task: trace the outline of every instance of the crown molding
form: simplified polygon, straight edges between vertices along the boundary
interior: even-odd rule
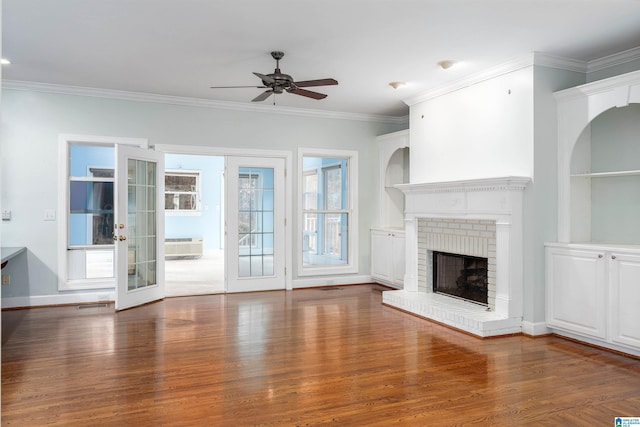
[[[615,66],[619,65],[636,60],[640,60],[640,46],[635,48],[629,49],[621,52],[603,57],[599,59],[593,60],[588,62],[588,72],[593,72],[598,71]]]
[[[532,53],[515,58],[464,78],[434,88],[402,100],[409,106],[441,96],[476,84],[502,75],[507,74],[532,65],[534,54]]]
[[[588,72],[589,63],[588,62],[562,57],[540,52],[533,52],[533,61],[532,65],[548,67],[549,68],[555,68],[563,70],[584,73]]]
[[[31,91],[69,95],[104,98],[140,102],[146,102],[194,107],[250,112],[256,112],[318,118],[336,119],[395,124],[406,124],[409,120],[407,115],[402,117],[317,110],[276,106],[270,106],[224,101],[135,92],[75,86],[36,82],[13,80],[2,80],[2,89]]]
[[[612,67],[636,60],[640,60],[640,47],[638,47],[591,61],[582,61],[539,52],[533,52],[502,63],[475,74],[453,82],[442,85],[403,100],[407,105],[412,106],[417,103],[432,99],[463,88],[524,68],[535,65],[583,73],[588,73]]]

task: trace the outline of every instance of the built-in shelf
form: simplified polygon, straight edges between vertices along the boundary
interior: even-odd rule
[[[602,177],[613,177],[632,176],[636,176],[640,175],[640,170],[629,170],[627,171],[622,171],[600,172],[591,173],[575,174],[571,174],[571,177],[589,177],[593,178]]]

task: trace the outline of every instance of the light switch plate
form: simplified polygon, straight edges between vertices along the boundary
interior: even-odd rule
[[[44,212],[44,220],[47,221],[55,221],[56,217],[56,211],[52,209],[45,209]]]
[[[11,220],[11,210],[9,209],[2,209],[2,220]]]

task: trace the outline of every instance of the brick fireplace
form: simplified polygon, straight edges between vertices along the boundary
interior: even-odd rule
[[[506,177],[487,179],[419,184],[404,184],[396,186],[405,193],[406,271],[403,290],[383,292],[383,303],[448,325],[482,337],[516,333],[522,331],[523,283],[523,215],[522,210],[523,192],[530,179],[521,177]],[[447,295],[433,292],[433,251],[487,258],[488,278],[487,302],[484,306]]]

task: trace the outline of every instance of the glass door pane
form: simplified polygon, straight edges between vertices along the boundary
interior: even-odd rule
[[[274,276],[274,270],[274,168],[262,168],[240,167],[238,177],[238,245],[239,249],[238,256],[238,277],[253,277]]]

